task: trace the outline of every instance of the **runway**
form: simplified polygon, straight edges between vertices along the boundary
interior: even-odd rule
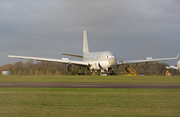
[[[51,82],[0,82],[0,87],[18,87],[41,88],[136,88],[140,89],[140,88],[144,89],[142,88],[153,89],[180,89],[180,84],[153,84],[137,83],[59,83],[55,82],[57,83]]]

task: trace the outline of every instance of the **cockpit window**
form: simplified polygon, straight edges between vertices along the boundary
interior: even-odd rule
[[[114,58],[114,56],[110,55],[111,56],[107,56],[104,58]]]

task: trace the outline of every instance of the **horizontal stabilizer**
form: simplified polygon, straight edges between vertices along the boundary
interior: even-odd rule
[[[80,58],[84,58],[83,57],[82,55],[77,55],[64,53],[61,53],[61,55],[71,56]]]

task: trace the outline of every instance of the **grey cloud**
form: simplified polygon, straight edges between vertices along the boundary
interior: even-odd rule
[[[90,51],[110,50],[116,54],[119,58],[129,59],[139,59],[147,57],[145,56],[160,57],[169,57],[174,56],[179,53],[180,23],[180,14],[179,1],[177,0],[124,0],[100,0],[96,1],[92,0],[91,1],[79,0],[44,0],[34,1],[36,0],[26,1],[21,0],[15,1],[0,0],[0,14],[2,15],[0,18],[0,48],[3,52],[4,50],[11,54],[57,58],[63,57],[58,54],[60,52],[67,52],[71,53],[82,54],[82,33],[85,28],[88,34],[89,47]],[[7,58],[2,52],[1,57],[0,66],[8,63],[12,63],[16,61],[20,61],[20,59]],[[176,64],[176,62],[169,62],[172,64]]]

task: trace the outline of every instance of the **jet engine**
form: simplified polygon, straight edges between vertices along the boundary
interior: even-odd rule
[[[68,64],[66,67],[66,69],[70,72],[71,72],[73,65],[72,64]]]

